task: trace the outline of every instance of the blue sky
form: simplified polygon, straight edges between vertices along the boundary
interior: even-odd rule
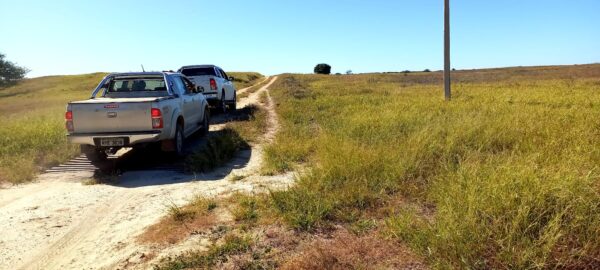
[[[256,71],[266,74],[276,74],[285,72],[310,73],[315,64],[323,62],[332,65],[334,72],[344,72],[349,69],[359,72],[441,69],[443,64],[443,0],[301,1],[245,1],[241,0],[199,1],[26,1],[0,0],[0,50],[8,59],[31,69],[30,77],[58,74],[77,74],[101,71],[139,71],[142,63],[149,70],[177,69],[181,65],[211,63],[220,65],[227,71]],[[579,64],[600,62],[600,0],[549,0],[543,1],[521,0],[452,0],[452,66],[457,69],[530,65]]]

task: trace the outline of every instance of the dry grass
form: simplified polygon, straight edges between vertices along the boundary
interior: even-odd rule
[[[223,269],[222,264],[227,263],[229,257],[248,251],[253,243],[252,239],[247,235],[241,235],[230,233],[224,236],[221,242],[212,245],[207,251],[199,252],[191,252],[175,257],[164,258],[160,265],[155,266],[154,269],[161,270],[194,269],[214,269],[216,268]]]
[[[405,247],[391,240],[384,239],[375,231],[360,235],[353,234],[342,228],[321,234],[311,235],[288,230],[284,227],[277,225],[264,225],[256,227],[250,230],[241,224],[228,232],[205,251],[194,251],[164,260],[155,268],[160,269],[427,269],[421,258],[410,251]]]
[[[337,269],[341,270],[350,269],[427,269],[422,260],[406,248],[388,240],[383,239],[375,233],[371,233],[363,236],[358,236],[343,229],[337,231],[330,236],[324,237],[318,237],[315,240],[303,243],[298,253],[282,265],[279,269],[286,270],[290,270]]]
[[[150,244],[175,244],[187,238],[192,234],[207,231],[218,223],[223,222],[216,213],[217,209],[217,201],[201,197],[197,197],[184,206],[178,206],[172,203],[168,207],[169,215],[165,217],[155,224],[151,226],[141,235],[137,238],[140,242]]]

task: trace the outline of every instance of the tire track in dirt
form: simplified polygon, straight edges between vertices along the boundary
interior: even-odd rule
[[[262,81],[254,85],[241,89],[236,91],[236,95],[240,95],[244,93],[250,89],[265,82],[271,78],[270,76],[266,76]]]
[[[111,213],[119,209],[115,204],[117,198],[128,198],[128,200],[133,199],[129,196],[125,196],[132,192],[121,191],[114,194],[99,206],[89,210],[89,213],[83,218],[79,224],[75,226],[57,241],[48,247],[39,254],[30,259],[30,261],[24,264],[20,269],[52,269],[62,267],[62,265],[52,265],[49,262],[58,256],[67,253],[64,251],[82,241],[85,237],[87,235]]]

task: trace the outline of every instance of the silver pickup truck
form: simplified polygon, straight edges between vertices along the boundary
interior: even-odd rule
[[[69,102],[65,116],[66,121],[67,137],[70,142],[81,145],[81,151],[92,161],[99,161],[107,158],[107,154],[114,153],[123,147],[136,147],[155,143],[160,145],[162,150],[172,152],[182,156],[184,139],[196,132],[207,133],[209,128],[209,113],[208,104],[200,88],[196,86],[182,74],[170,72],[143,72],[141,73],[115,73],[107,75],[96,88],[89,99],[80,101]]]

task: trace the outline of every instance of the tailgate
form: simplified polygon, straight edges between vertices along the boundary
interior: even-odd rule
[[[187,77],[197,86],[201,86],[203,87],[205,92],[206,92],[215,91],[210,89],[210,79],[215,77],[211,76],[194,76],[192,77]]]
[[[74,133],[98,133],[147,131],[152,130],[152,126],[150,113],[153,102],[145,102],[118,102],[96,103],[71,103],[71,110],[73,114]]]

